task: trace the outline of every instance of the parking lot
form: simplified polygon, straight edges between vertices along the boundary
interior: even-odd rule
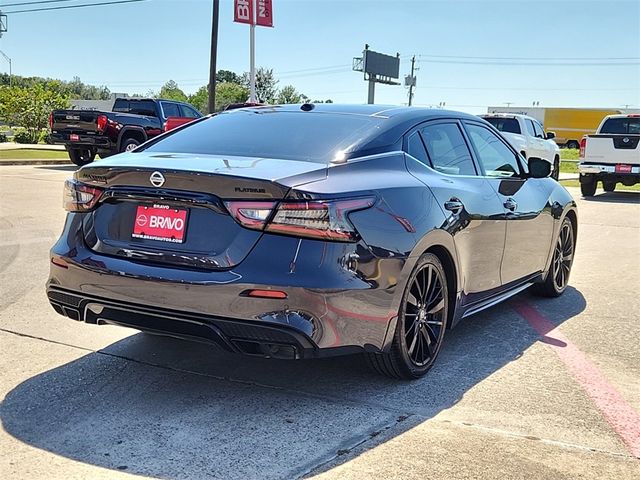
[[[640,193],[600,193],[588,201],[580,198],[579,189],[570,189],[579,207],[578,244],[570,286],[565,295],[552,301],[525,293],[469,319],[449,333],[435,368],[424,378],[415,382],[392,381],[370,372],[359,357],[293,362],[237,357],[201,345],[110,326],[98,327],[75,323],[54,313],[46,300],[44,286],[48,272],[48,250],[62,229],[65,214],[61,206],[62,181],[72,174],[73,166],[0,166],[0,248],[0,478],[130,478],[134,476],[173,479],[194,478],[255,479],[329,478],[352,479],[385,478],[638,478],[640,474],[640,275]]]

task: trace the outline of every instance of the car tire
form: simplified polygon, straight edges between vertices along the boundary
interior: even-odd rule
[[[566,148],[573,149],[579,149],[580,147],[579,142],[575,141],[576,140],[572,140],[568,142],[567,141]]]
[[[597,187],[597,183],[596,179],[592,176],[586,176],[580,175],[580,184],[581,192],[584,197],[591,197],[595,195]]]
[[[559,156],[555,156],[553,166],[552,174],[551,177],[557,181],[559,180],[560,166],[560,160]]]
[[[127,138],[122,141],[120,148],[120,152],[127,152],[137,147],[140,143],[137,139],[133,138]]]
[[[90,163],[95,159],[96,153],[94,150],[88,149],[74,149],[76,148],[68,150],[68,154],[71,161],[76,165],[81,167]]]
[[[603,182],[603,190],[606,192],[614,192],[616,187],[616,182]]]
[[[565,217],[561,225],[556,242],[554,247],[553,256],[549,270],[543,283],[536,284],[534,288],[534,292],[542,296],[549,297],[557,297],[563,294],[568,284],[575,252],[575,235],[572,222],[569,218]]]
[[[392,344],[389,351],[384,353],[365,353],[369,364],[376,372],[389,377],[409,380],[419,378],[425,375],[435,362],[444,338],[449,310],[448,293],[446,273],[437,256],[427,253],[420,258],[410,275],[403,293]]]

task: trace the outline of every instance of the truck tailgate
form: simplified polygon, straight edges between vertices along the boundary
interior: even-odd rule
[[[590,163],[625,164],[630,165],[640,165],[640,135],[606,134],[586,136],[586,144],[583,162]]]
[[[52,131],[56,132],[57,131],[63,130],[69,133],[78,133],[97,132],[97,117],[102,112],[87,110],[55,110],[52,114],[53,118],[52,127]]]

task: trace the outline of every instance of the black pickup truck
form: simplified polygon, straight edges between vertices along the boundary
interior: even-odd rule
[[[92,162],[97,154],[102,158],[118,153],[131,150],[147,140],[181,124],[186,123],[202,116],[193,106],[184,103],[170,100],[157,99],[117,98],[111,112],[88,110],[56,110],[51,113],[49,119],[50,134],[49,139],[50,143],[64,145],[72,162],[79,166]]]

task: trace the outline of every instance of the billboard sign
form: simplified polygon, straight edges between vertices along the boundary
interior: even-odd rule
[[[368,74],[384,77],[391,79],[399,79],[400,60],[398,56],[392,56],[383,54],[366,49],[363,53],[364,72]]]
[[[234,0],[234,22],[241,23],[249,24],[253,24],[253,0]]]

